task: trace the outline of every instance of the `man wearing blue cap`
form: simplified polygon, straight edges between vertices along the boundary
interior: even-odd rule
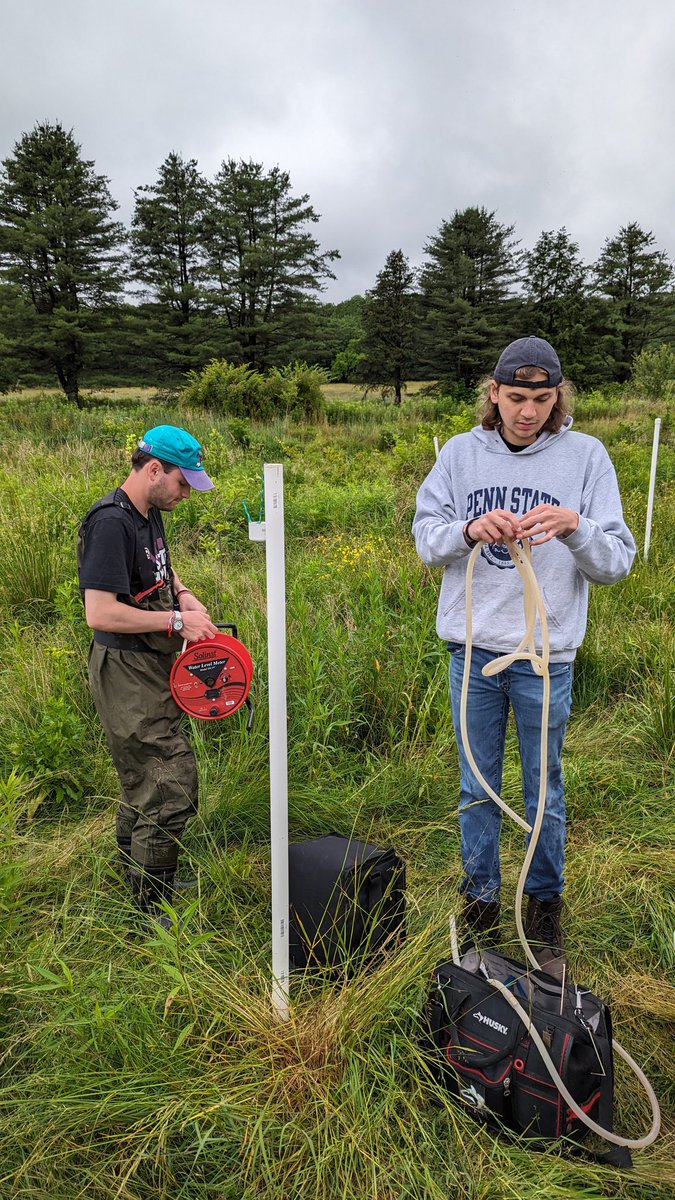
[[[193,642],[212,637],[217,631],[204,605],[184,586],[172,566],[161,514],[172,510],[194,490],[207,491],[214,486],[203,466],[202,447],[186,430],[163,424],[147,432],[132,455],[132,468],[124,483],[92,507],[82,523],[78,541],[79,584],[83,594],[87,623],[94,632],[89,659],[89,678],[94,701],[120,779],[122,795],[116,823],[118,849],[136,901],[143,913],[154,913],[163,899],[171,900],[180,840],[187,820],[196,812],[198,800],[197,772],[193,751],[180,727],[183,714],[171,696],[169,678],[175,655],[184,640]]]
[[[467,715],[469,740],[480,772],[498,795],[501,787],[507,717],[513,708],[518,734],[527,821],[533,826],[539,790],[542,683],[529,662],[517,661],[500,674],[485,677],[481,671],[492,660],[515,649],[524,630],[522,584],[505,542],[530,539],[534,566],[547,608],[550,643],[551,704],[549,713],[546,815],[526,883],[528,910],[525,929],[541,967],[560,977],[564,964],[561,922],[566,820],[561,754],[571,703],[572,664],[586,629],[589,583],[609,584],[628,576],[635,553],[635,543],[625,523],[615,472],[607,451],[596,438],[573,431],[567,403],[572,387],[564,380],[558,354],[545,339],[528,336],[507,346],[483,389],[480,426],[449,439],[419,491],[413,529],[419,555],[428,566],[444,566],[436,629],[451,650],[450,685],[453,719],[460,757],[460,821],[464,875],[464,920],[472,931],[497,940],[499,922],[501,809],[487,796],[471,770],[463,745],[460,724],[460,701],[466,642],[465,576],[470,549],[482,544],[475,567],[472,654]]]

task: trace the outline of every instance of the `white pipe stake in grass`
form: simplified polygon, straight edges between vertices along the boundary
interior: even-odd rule
[[[438,437],[434,434],[433,441],[436,460],[438,458],[440,450]]]
[[[289,1015],[289,935],[287,708],[285,562],[284,523],[283,467],[279,464],[264,464],[265,532],[267,591],[270,785],[272,905],[272,1001],[279,1020],[287,1020]]]
[[[656,474],[661,423],[661,418],[655,418],[650,476],[644,547],[644,559],[647,560],[650,545],[653,514]]]

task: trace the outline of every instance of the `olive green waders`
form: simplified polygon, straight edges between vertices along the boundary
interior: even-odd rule
[[[180,727],[183,714],[171,696],[169,678],[174,659],[172,654],[122,650],[92,642],[89,658],[89,677],[92,695],[121,784],[122,796],[116,824],[118,847],[129,860],[131,889],[144,910],[152,900],[170,899],[171,885],[176,868],[180,839],[188,819],[196,813],[198,802],[197,769],[191,745]]]

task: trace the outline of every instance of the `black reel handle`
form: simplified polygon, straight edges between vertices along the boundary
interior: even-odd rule
[[[222,630],[230,630],[234,638],[238,639],[237,627],[235,624],[227,623],[215,623],[217,629]]]

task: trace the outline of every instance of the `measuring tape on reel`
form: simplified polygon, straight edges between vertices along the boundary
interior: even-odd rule
[[[250,713],[248,728],[253,724],[253,709],[249,696],[253,675],[253,664],[249,651],[237,637],[237,628],[233,625],[218,625],[218,630],[229,629],[233,634],[219,632],[213,638],[191,644],[175,659],[170,676],[170,688],[176,703],[189,715],[202,720],[218,720],[233,714],[246,705]]]

